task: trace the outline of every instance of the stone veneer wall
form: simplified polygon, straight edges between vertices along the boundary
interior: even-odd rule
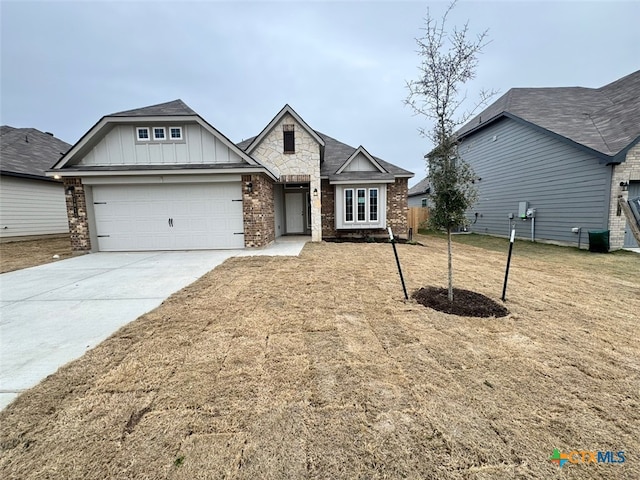
[[[273,242],[275,238],[274,199],[273,182],[263,174],[242,175],[243,209],[244,237],[245,247],[260,247],[265,246]],[[248,184],[252,183],[252,191],[248,192]]]
[[[71,245],[72,252],[87,252],[91,250],[91,245],[84,187],[80,178],[73,177],[69,177],[63,179],[65,193],[66,205]],[[69,186],[74,186],[74,193],[66,193]],[[74,198],[76,207],[74,210]]]
[[[387,184],[387,225],[391,227],[394,235],[406,235],[408,232],[408,178],[397,178],[393,184]]]
[[[322,180],[321,184],[322,186],[321,190],[322,202],[321,210],[322,222],[322,236],[331,238],[337,236],[337,232],[335,228],[335,187],[330,184],[328,180]]]
[[[290,115],[286,114],[265,137],[262,141],[250,154],[278,176],[293,175],[310,175],[310,193],[316,189],[321,192],[320,171],[320,146],[314,138]],[[321,196],[315,196],[311,194],[311,221],[312,241],[320,241],[322,237]],[[295,153],[284,153],[283,124],[293,124],[295,133]]]
[[[623,247],[626,227],[626,218],[622,212],[618,216],[618,197],[622,196],[626,200],[628,200],[628,191],[623,192],[620,186],[620,182],[640,181],[640,142],[627,152],[626,161],[614,167],[612,178],[610,206],[609,213],[610,249],[619,249]]]

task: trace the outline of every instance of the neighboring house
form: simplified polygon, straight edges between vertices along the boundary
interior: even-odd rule
[[[69,231],[67,219],[63,186],[61,181],[46,177],[45,172],[72,146],[48,133],[44,133],[33,128],[16,128],[4,125],[0,127],[0,240],[16,239],[53,234],[63,234]]]
[[[459,153],[474,169],[480,199],[467,214],[471,232],[509,235],[510,216],[515,217],[517,236],[574,245],[588,243],[587,232],[593,230],[610,230],[610,248],[637,247],[636,242],[618,206],[618,196],[627,199],[640,195],[640,70],[600,88],[565,87],[559,88],[513,88],[458,131],[460,141]]]
[[[430,178],[426,177],[421,180],[415,185],[408,190],[408,207],[429,207],[429,200],[428,196],[430,192],[430,186],[429,179]]]
[[[313,129],[287,104],[258,135],[236,145],[179,99],[168,103],[108,115],[99,120],[48,173],[61,176],[65,183],[73,249],[77,251],[113,251],[191,249],[221,249],[266,246],[282,235],[310,235],[313,241],[345,235],[382,233],[388,225],[399,235],[407,232],[407,181],[413,174],[373,156],[362,147],[353,148]]]

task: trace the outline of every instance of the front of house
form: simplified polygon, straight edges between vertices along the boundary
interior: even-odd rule
[[[282,235],[309,235],[312,241],[347,235],[381,234],[388,225],[399,235],[407,231],[407,183],[412,173],[372,156],[363,147],[353,148],[313,129],[287,104],[257,136],[236,145],[180,100],[171,102],[104,116],[70,149],[48,174],[64,180],[72,247],[76,251],[107,251],[225,249],[266,246]]]

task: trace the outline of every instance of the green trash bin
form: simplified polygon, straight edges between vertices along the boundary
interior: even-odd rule
[[[608,253],[610,244],[609,242],[610,238],[610,230],[594,230],[588,232],[589,240],[589,252]]]

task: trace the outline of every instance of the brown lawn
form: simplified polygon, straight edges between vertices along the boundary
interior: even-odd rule
[[[72,255],[70,243],[68,236],[56,237],[34,240],[0,243],[0,273],[8,272],[52,262],[57,260],[52,257],[59,254],[59,259],[69,258]]]
[[[640,256],[628,254],[598,255],[555,247],[542,247],[542,255],[514,252],[507,304],[512,314],[503,318],[478,319],[446,315],[403,300],[390,244],[308,244],[299,258],[234,258],[219,267],[24,394],[0,414],[0,477],[7,479],[61,478],[70,479],[138,478],[197,479],[383,479],[640,478],[640,344],[637,336],[640,307]],[[506,253],[459,244],[454,246],[457,285],[499,299]],[[422,239],[427,246],[398,245],[410,291],[425,285],[445,285],[445,244],[439,237]],[[548,460],[555,447],[563,451],[625,451],[624,464],[567,464],[560,470]]]

